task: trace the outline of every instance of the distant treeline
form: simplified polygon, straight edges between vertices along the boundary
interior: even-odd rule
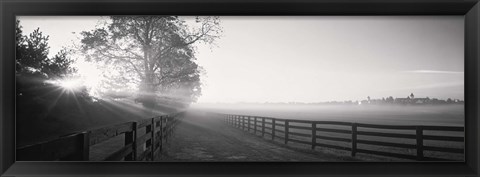
[[[337,105],[435,105],[458,104],[464,104],[464,100],[457,99],[453,99],[449,98],[445,100],[434,98],[424,97],[426,98],[415,98],[413,93],[405,98],[393,98],[392,96],[386,97],[379,99],[371,99],[369,95],[367,99],[358,101],[346,100],[348,101],[338,101],[316,102],[311,103],[297,102],[276,102],[254,103],[244,103],[242,102],[238,104],[258,104],[281,105]]]

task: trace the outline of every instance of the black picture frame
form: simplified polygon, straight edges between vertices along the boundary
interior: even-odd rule
[[[0,125],[1,129],[0,140],[0,175],[5,176],[51,176],[55,175],[76,176],[107,176],[120,175],[143,176],[304,176],[370,176],[374,175],[385,176],[478,176],[480,168],[479,157],[480,152],[479,142],[480,138],[478,129],[480,125],[478,119],[479,97],[478,82],[479,78],[480,38],[480,5],[478,0],[296,0],[206,0],[202,1],[194,0],[142,0],[138,1],[130,0],[107,0],[103,1],[83,0],[0,0],[1,26],[0,60],[1,72],[0,83],[1,87],[0,98]],[[196,163],[192,162],[170,163],[146,162],[15,162],[15,79],[14,74],[15,44],[15,19],[16,15],[464,15],[465,19],[465,130],[465,162],[410,162],[406,163],[350,162],[323,163],[319,162],[277,162],[273,163],[257,162],[246,163],[242,162],[220,162]]]

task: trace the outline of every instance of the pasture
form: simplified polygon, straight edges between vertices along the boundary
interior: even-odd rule
[[[192,109],[199,109],[207,111],[229,114],[246,115],[287,119],[351,122],[359,123],[383,125],[448,126],[464,126],[464,117],[463,105],[421,106],[358,106],[350,105],[346,106],[320,105],[251,105],[233,104],[231,105],[197,105]],[[322,136],[317,141],[323,144],[332,145],[342,147],[350,147],[350,142],[346,141],[333,141],[331,140],[347,139],[351,137],[349,133],[329,132],[318,132],[316,136]],[[397,143],[407,147],[415,145],[415,139],[411,139],[387,137],[382,137],[366,135],[358,135],[358,139],[363,142],[374,141],[379,141],[389,143]],[[416,150],[409,148],[371,145],[367,144],[359,144],[358,148],[369,150],[410,155],[416,155]],[[424,140],[424,145],[445,148],[453,148],[464,149],[464,142],[451,142],[435,140]],[[425,157],[442,158],[462,161],[464,158],[464,154],[430,151],[425,151]],[[414,136],[415,130],[390,130],[359,127],[357,131],[363,131],[385,133],[404,134]],[[464,132],[457,132],[425,130],[423,135],[445,136],[464,137]],[[402,160],[394,158],[360,154],[356,157],[367,160],[393,161]],[[310,137],[300,136],[293,135],[296,133],[309,134],[311,130],[293,129],[293,134],[288,136],[294,139],[302,141],[310,141]],[[316,150],[341,155],[349,155],[347,151],[328,148],[316,148]],[[347,131],[350,127],[334,125],[316,125],[320,129],[338,129]],[[284,136],[282,126],[275,127],[277,132],[276,136],[280,137]],[[309,145],[292,142],[292,146],[303,148],[309,148]],[[284,141],[280,138],[274,138],[274,141]],[[265,128],[271,130],[271,124]],[[293,126],[309,126],[297,124]]]
[[[437,105],[433,106],[427,105],[416,106],[386,105],[367,105],[363,106],[357,105],[273,105],[251,104],[196,104],[191,106],[191,109],[198,109],[218,113],[231,114],[250,115],[290,119],[311,120],[334,121],[339,121],[363,123],[368,123],[392,125],[427,125],[460,126],[464,126],[464,121],[465,113],[463,105]]]

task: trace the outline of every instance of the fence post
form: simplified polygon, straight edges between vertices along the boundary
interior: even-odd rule
[[[176,125],[177,120],[175,116],[171,118],[172,120],[172,124],[170,128],[170,134],[168,135],[173,136],[174,130],[174,128]]]
[[[274,119],[272,119],[272,141],[274,141],[275,135],[275,131],[276,127],[275,126],[276,122],[275,124],[276,120]]]
[[[354,157],[356,155],[357,143],[357,123],[352,123],[352,134],[351,155],[352,156]]]
[[[150,138],[150,139],[145,141],[145,148],[149,149],[148,148],[150,147],[150,153],[153,149],[152,143],[153,145],[152,140],[154,140]],[[153,125],[152,127],[152,125],[148,125],[145,127],[145,131],[147,131],[144,133],[148,134],[150,133],[151,135]],[[145,154],[145,160],[148,160],[148,154]],[[150,157],[152,157],[151,155]]]
[[[132,123],[133,130],[130,132],[125,133],[125,138],[124,143],[125,145],[132,144],[132,153],[126,156],[125,157],[125,161],[135,161],[137,156],[137,146],[136,142],[137,138],[136,136],[137,128],[137,123],[135,122]]]
[[[250,123],[251,117],[249,116],[247,116],[248,120],[247,132],[250,132],[250,128],[251,122]]]
[[[262,137],[264,137],[265,131],[265,119],[266,118],[262,117]]]
[[[156,147],[155,140],[155,127],[156,129],[155,122],[155,118],[152,118],[151,123],[152,123],[151,134],[151,158],[153,162],[154,160],[155,155],[154,153],[156,148],[155,145]]]
[[[164,133],[164,127],[163,129],[164,125],[164,122],[165,116],[162,116],[160,120],[160,151],[163,151]]]
[[[245,116],[242,116],[242,130],[245,130]]]
[[[83,132],[82,135],[82,149],[79,155],[80,160],[84,161],[88,161],[89,159],[89,150],[90,148],[89,143],[90,135],[90,131],[86,132]]]
[[[417,160],[421,161],[421,159],[422,161],[424,157],[423,154],[423,127],[421,126],[417,126],[416,129],[416,138],[417,154]]]
[[[169,123],[170,125],[169,121],[170,122],[168,118],[169,118],[168,114],[165,118],[165,142],[168,142],[169,137],[168,139],[169,134],[168,130],[169,132]]]
[[[254,117],[254,133],[256,136],[257,132],[257,117]]]
[[[288,120],[285,120],[285,125],[284,123],[285,129],[285,134],[284,132],[285,136],[285,142],[283,143],[287,144],[288,142],[288,136],[289,124]]]
[[[238,118],[235,116],[233,116],[234,123],[234,127],[238,128]]]
[[[172,136],[174,131],[173,131],[176,124],[176,119],[177,118],[173,117],[171,119],[171,125],[169,130],[170,132],[169,131],[169,136]]]
[[[312,137],[311,141],[312,145],[311,143],[311,149],[314,150],[316,145],[316,123],[314,122],[312,122],[312,135],[311,139]]]

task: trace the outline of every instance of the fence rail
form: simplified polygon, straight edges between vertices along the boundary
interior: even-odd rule
[[[442,126],[432,126],[392,125],[384,125],[344,122],[330,121],[317,121],[305,120],[283,119],[266,117],[243,115],[221,114],[217,114],[223,117],[226,123],[230,125],[243,130],[266,138],[270,137],[271,140],[280,139],[286,144],[290,142],[309,145],[313,151],[317,147],[331,148],[343,150],[351,152],[351,156],[355,156],[360,153],[414,160],[423,161],[450,161],[454,159],[448,159],[432,157],[426,157],[424,152],[429,151],[444,153],[464,154],[464,148],[452,147],[448,147],[428,146],[424,145],[425,140],[430,140],[440,141],[446,143],[464,143],[464,136],[459,136],[425,135],[425,131],[450,132],[464,132],[464,127]],[[401,148],[414,151],[415,155],[395,152],[389,152],[367,149],[358,147],[358,145],[364,145],[397,148]],[[383,141],[382,138],[390,138],[406,140],[410,139],[415,142],[410,144],[394,142]],[[349,143],[348,147],[336,144],[328,144],[325,140],[336,142]],[[328,136],[329,133],[343,134],[343,137]],[[380,132],[382,131],[391,131],[389,132]]]
[[[58,160],[81,161],[88,161],[90,154],[90,147],[94,145],[98,144],[119,136],[124,134],[124,146],[118,150],[109,154],[102,160],[109,161],[117,161],[121,160],[130,161],[142,161],[146,160],[153,161],[163,149],[163,145],[168,141],[168,137],[171,136],[175,127],[179,122],[179,118],[184,113],[175,113],[175,114],[160,116],[135,122],[126,122],[115,125],[73,134],[61,137],[57,139],[17,148],[16,157],[16,161],[45,161]],[[146,133],[140,136],[140,132]]]

